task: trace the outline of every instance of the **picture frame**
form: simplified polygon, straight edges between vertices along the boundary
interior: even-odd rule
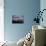
[[[12,24],[23,24],[24,22],[24,16],[19,16],[13,15],[12,18]]]

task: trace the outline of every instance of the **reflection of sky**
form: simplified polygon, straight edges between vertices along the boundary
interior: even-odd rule
[[[12,19],[15,20],[23,20],[23,17],[21,16],[13,16]]]

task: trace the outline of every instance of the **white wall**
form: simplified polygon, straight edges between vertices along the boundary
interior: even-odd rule
[[[3,9],[4,5],[4,0],[0,0],[0,40],[1,42],[4,41],[4,7]]]

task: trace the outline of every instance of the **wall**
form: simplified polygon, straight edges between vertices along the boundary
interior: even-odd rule
[[[23,37],[30,31],[33,24],[33,20],[35,16],[36,18],[36,16],[35,12],[39,11],[40,7],[40,0],[5,0],[4,3],[5,1],[5,5],[4,9],[5,7],[4,11],[5,15],[4,13],[4,24],[5,30],[4,28],[5,36],[5,40],[10,41],[17,41],[21,38]],[[16,15],[19,16],[24,15],[24,24],[12,24],[12,15]]]
[[[46,27],[46,12],[45,10],[42,16],[43,18],[43,23],[41,20],[40,25],[41,25]],[[40,3],[40,8],[41,10],[46,9],[46,0],[41,0]],[[46,41],[45,39],[45,43],[46,45]]]
[[[0,42],[4,41],[4,0],[0,0]]]
[[[46,19],[45,21],[46,17],[46,10],[43,12],[42,18],[43,16],[43,23],[41,20],[40,25],[45,26],[46,26]],[[46,4],[46,0],[41,0],[40,3],[41,1],[40,6],[41,11],[44,9],[46,9]]]

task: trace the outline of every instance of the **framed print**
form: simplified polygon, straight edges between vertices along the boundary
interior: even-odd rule
[[[24,16],[19,16],[13,15],[12,18],[12,24],[20,24],[24,23]]]

